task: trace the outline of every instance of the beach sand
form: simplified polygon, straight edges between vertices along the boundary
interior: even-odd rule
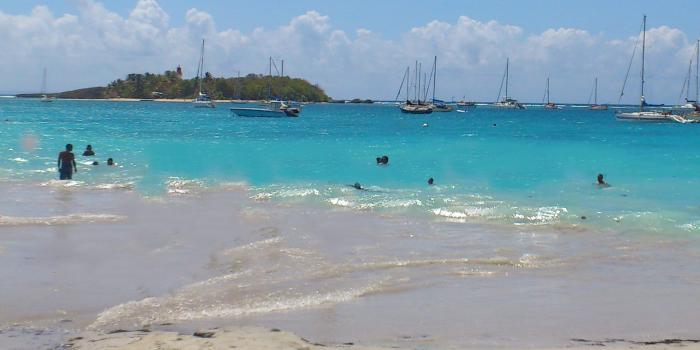
[[[210,329],[197,331],[191,334],[184,334],[180,332],[140,330],[134,331],[120,331],[108,334],[91,332],[86,332],[69,340],[66,344],[67,349],[82,350],[106,350],[110,349],[133,350],[150,350],[154,349],[171,350],[211,350],[248,349],[263,350],[284,349],[307,350],[381,350],[400,348],[396,346],[389,348],[360,345],[349,342],[339,344],[315,342],[285,331],[252,327]],[[551,348],[547,350],[582,349],[599,349],[603,347],[610,349],[645,349],[654,350],[683,348],[689,350],[700,350],[699,340],[665,339],[656,341],[638,342],[621,339],[593,340],[576,339],[572,341],[570,346],[559,348]]]
[[[69,340],[73,349],[198,349],[202,348],[293,349],[345,348],[344,343],[407,349],[441,349],[607,347],[678,347],[674,344],[645,345],[636,342],[657,342],[669,338],[692,339],[698,336],[700,277],[695,268],[695,248],[682,241],[619,237],[590,231],[492,226],[427,220],[268,200],[239,183],[207,189],[189,181],[173,182],[171,195],[144,197],[127,188],[107,190],[76,182],[48,182],[40,186],[18,183],[0,187],[0,196],[9,202],[0,216],[0,280],[13,282],[0,284],[0,349],[52,349]],[[197,329],[220,329],[211,339],[191,336]],[[272,327],[298,334],[272,331]],[[623,338],[631,341],[603,342]]]

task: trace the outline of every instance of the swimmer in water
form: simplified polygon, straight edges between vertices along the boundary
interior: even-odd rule
[[[93,150],[91,145],[87,145],[85,150],[82,155],[85,156],[94,156],[95,154],[95,152]]]
[[[601,188],[611,187],[610,186],[607,182],[604,181],[604,175],[602,174],[598,174],[597,179],[597,185]]]
[[[108,158],[107,161],[107,165],[110,166],[114,166],[115,164],[112,158]]]
[[[351,185],[346,185],[348,186],[358,190],[362,190],[365,191],[368,189],[363,188],[361,184],[359,182],[355,182],[355,183]]]
[[[429,184],[427,185],[432,185],[434,184],[434,180],[431,176],[431,178],[429,178],[427,182]]]

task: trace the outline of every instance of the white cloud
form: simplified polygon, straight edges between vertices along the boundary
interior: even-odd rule
[[[78,0],[76,14],[54,15],[48,7],[38,5],[28,14],[13,15],[0,12],[0,45],[4,63],[0,68],[0,92],[33,91],[39,87],[42,67],[49,68],[49,87],[55,91],[104,84],[132,72],[161,72],[181,64],[189,77],[194,73],[202,37],[207,40],[206,69],[217,75],[228,75],[266,72],[268,56],[285,59],[285,73],[303,77],[324,87],[331,96],[343,98],[358,97],[393,99],[406,66],[418,59],[424,62],[424,70],[428,71],[434,54],[439,57],[439,94],[444,98],[468,94],[470,98],[487,101],[495,99],[506,57],[511,57],[512,95],[522,100],[539,101],[546,76],[552,76],[552,98],[568,101],[586,101],[595,75],[600,77],[600,94],[603,101],[615,103],[636,37],[608,38],[577,28],[552,28],[536,34],[527,34],[523,28],[494,21],[481,21],[462,15],[453,22],[431,21],[422,26],[409,28],[396,39],[386,39],[379,33],[360,27],[351,33],[335,28],[331,18],[313,10],[291,18],[288,23],[274,27],[260,27],[245,33],[236,28],[217,28],[213,14],[193,8],[182,14],[167,14],[155,0],[140,0],[125,18],[94,0]],[[647,31],[649,96],[652,101],[676,102],[687,63],[694,52],[693,45],[682,31],[668,26],[660,26]],[[638,69],[636,63],[626,96],[633,103]],[[172,15],[184,18],[182,26],[171,26]]]

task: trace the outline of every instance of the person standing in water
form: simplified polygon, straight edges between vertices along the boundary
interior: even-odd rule
[[[597,184],[600,188],[604,188],[609,187],[611,186],[604,180],[604,175],[602,174],[598,174],[597,179]]]
[[[73,145],[68,143],[66,146],[66,150],[59,153],[57,163],[58,168],[60,176],[60,180],[71,180],[73,172],[77,173],[77,168],[74,154],[72,153]]]

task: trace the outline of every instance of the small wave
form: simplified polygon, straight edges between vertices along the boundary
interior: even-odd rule
[[[452,219],[465,219],[467,218],[467,214],[463,212],[451,211],[441,208],[436,208],[438,209],[433,209],[432,211],[435,215]]]
[[[52,167],[44,169],[38,169],[30,170],[27,172],[34,173],[54,173],[58,172],[56,168],[55,167]]]
[[[78,187],[84,184],[85,183],[81,181],[71,180],[50,180],[39,184],[42,186],[58,188],[67,188]]]
[[[512,215],[516,225],[529,224],[548,224],[552,223],[557,222],[562,214],[568,213],[567,208],[555,207],[542,207],[537,209],[537,213],[529,214],[516,213]]]
[[[119,190],[121,189],[126,190],[130,190],[134,188],[134,184],[133,182],[129,182],[127,183],[112,183],[100,184],[95,186],[96,189],[107,190]]]
[[[360,287],[327,291],[317,291],[299,295],[300,291],[293,291],[276,292],[260,297],[253,297],[247,300],[239,300],[234,304],[222,302],[212,302],[208,300],[202,304],[192,299],[189,293],[179,293],[171,297],[157,298],[152,297],[115,306],[100,313],[95,322],[87,328],[92,329],[102,329],[106,327],[113,327],[124,322],[139,326],[156,323],[179,321],[187,321],[211,318],[240,317],[255,314],[289,311],[331,305],[346,302],[382,290],[383,283],[379,282]],[[205,288],[211,287],[208,283],[196,285]],[[235,275],[228,275],[232,280],[240,277]],[[187,286],[184,290],[191,289]],[[196,292],[201,289],[197,287]]]
[[[266,192],[261,192],[257,194],[252,196],[251,199],[258,200],[268,200],[274,198],[301,198],[309,196],[317,196],[321,194],[318,190],[311,188],[303,188],[301,189],[283,189],[274,191]]]
[[[114,222],[122,220],[125,218],[124,216],[108,214],[70,214],[72,215],[43,217],[22,217],[0,216],[0,226],[12,226],[35,225],[62,225],[86,223],[101,222]]]
[[[205,186],[201,181],[197,180],[193,180],[181,179],[176,177],[172,177],[166,182],[167,192],[168,194],[179,195],[191,194],[200,190]]]
[[[334,206],[345,207],[352,207],[356,204],[348,200],[340,198],[330,198],[326,201]]]
[[[10,160],[20,163],[24,163],[28,162],[28,160],[23,158],[17,157],[18,158],[14,158],[10,159]]]

